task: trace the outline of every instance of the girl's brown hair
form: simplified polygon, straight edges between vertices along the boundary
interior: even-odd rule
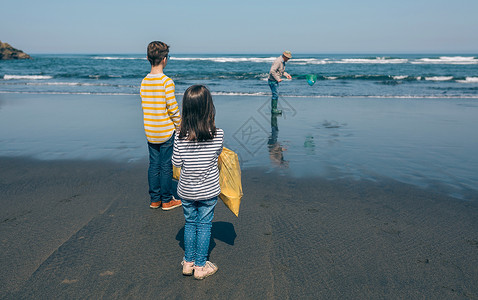
[[[182,116],[179,134],[179,138],[186,138],[187,140],[203,142],[213,139],[216,133],[215,120],[215,109],[210,91],[204,85],[192,85],[185,91],[182,102]]]

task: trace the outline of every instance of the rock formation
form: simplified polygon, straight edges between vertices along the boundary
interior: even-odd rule
[[[0,60],[15,59],[30,59],[31,57],[27,54],[25,53],[21,50],[14,48],[10,45],[7,43],[2,43],[0,40]]]

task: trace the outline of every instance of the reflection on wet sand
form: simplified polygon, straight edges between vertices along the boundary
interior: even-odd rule
[[[285,168],[288,168],[289,162],[284,159],[284,152],[287,149],[281,145],[278,141],[278,136],[279,130],[278,126],[277,115],[271,113],[271,134],[269,138],[268,143],[269,156],[272,163],[277,166]]]

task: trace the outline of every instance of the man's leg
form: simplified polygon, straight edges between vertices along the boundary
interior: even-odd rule
[[[272,94],[271,103],[271,113],[274,114],[281,114],[282,112],[282,111],[277,109],[278,98],[279,96],[278,91],[279,83],[276,81],[269,80],[269,85],[271,89]]]

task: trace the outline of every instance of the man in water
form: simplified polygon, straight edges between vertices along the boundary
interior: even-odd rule
[[[272,92],[271,105],[271,114],[280,114],[283,112],[277,109],[278,98],[279,96],[278,92],[279,84],[282,80],[282,76],[284,76],[288,79],[291,79],[291,75],[285,72],[285,64],[288,60],[292,58],[291,51],[284,51],[282,55],[275,60],[271,67],[269,74],[268,83],[270,87]]]

